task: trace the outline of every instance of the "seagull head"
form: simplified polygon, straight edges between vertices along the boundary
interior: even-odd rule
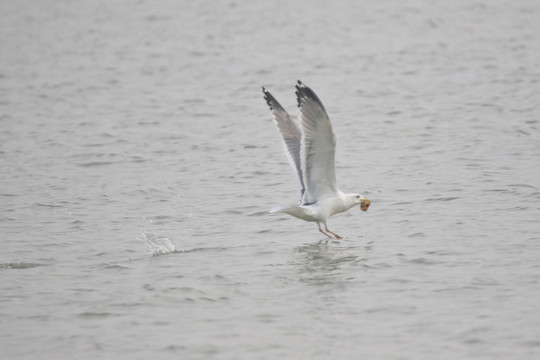
[[[367,211],[369,208],[371,204],[371,201],[368,199],[359,194],[353,194],[353,198],[355,203],[360,204],[360,209],[363,211]]]

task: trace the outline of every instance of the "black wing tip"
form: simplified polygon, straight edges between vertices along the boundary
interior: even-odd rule
[[[324,107],[321,101],[312,89],[299,80],[297,80],[297,84],[295,85],[298,104],[299,107],[301,107],[303,103],[304,99],[308,99],[312,101],[318,103],[324,110]],[[264,98],[271,110],[278,109],[282,109],[282,107],[279,103],[269,91],[262,85],[262,89],[264,96]]]
[[[272,112],[275,108],[280,106],[280,105],[270,92],[263,86],[262,85],[262,90],[264,95],[264,99]]]
[[[297,96],[308,97],[312,97],[312,95],[315,95],[316,98],[316,96],[313,91],[309,87],[304,84],[299,80],[297,81],[297,85],[295,85],[296,91]]]
[[[311,88],[307,86],[299,80],[297,82],[296,88],[296,92],[299,108],[302,104],[302,100],[305,99],[309,99],[317,103],[324,109],[324,107],[321,101],[315,93]]]

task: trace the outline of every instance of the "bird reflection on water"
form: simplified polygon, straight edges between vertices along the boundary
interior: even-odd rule
[[[371,243],[364,245],[360,245],[352,241],[332,241],[328,242],[326,239],[315,243],[305,244],[296,248],[296,254],[295,263],[299,268],[300,277],[301,281],[318,286],[330,284],[336,285],[339,284],[344,285],[355,278],[343,276],[349,271],[343,271],[343,267],[358,266],[368,261],[373,251]]]

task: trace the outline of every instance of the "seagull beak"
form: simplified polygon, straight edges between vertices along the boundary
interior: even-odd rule
[[[361,202],[360,207],[360,209],[363,211],[367,211],[369,209],[371,202],[369,199],[365,199]]]

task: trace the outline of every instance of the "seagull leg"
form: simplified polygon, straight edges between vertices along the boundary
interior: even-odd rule
[[[344,238],[339,235],[335,233],[328,229],[327,225],[325,223],[325,228],[326,232],[330,233],[334,235],[336,239],[342,239]]]
[[[332,236],[331,236],[327,233],[322,230],[320,224],[321,223],[317,223],[319,228],[319,231],[325,235],[330,238],[332,238]]]

